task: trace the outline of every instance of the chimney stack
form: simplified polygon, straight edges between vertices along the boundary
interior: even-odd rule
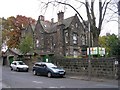
[[[51,21],[51,23],[54,23],[54,18],[52,18]]]
[[[58,15],[58,22],[62,24],[62,22],[64,19],[64,12],[60,11],[59,12],[57,15]]]

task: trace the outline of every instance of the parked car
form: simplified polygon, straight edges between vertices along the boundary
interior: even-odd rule
[[[66,73],[64,69],[62,68],[60,68],[55,65],[51,63],[43,62],[39,62],[35,63],[32,70],[34,75],[45,75],[49,77],[49,78],[52,77],[64,77]]]
[[[29,68],[28,64],[27,66],[23,61],[13,61],[10,66],[11,70],[21,71],[25,71],[28,72]]]

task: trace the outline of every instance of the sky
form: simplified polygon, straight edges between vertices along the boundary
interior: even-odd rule
[[[43,15],[45,16],[45,20],[51,20],[51,18],[54,18],[54,21],[57,21],[57,13],[62,10],[63,11],[65,11],[64,16],[64,18],[67,18],[75,15],[77,13],[74,10],[69,7],[64,7],[63,5],[59,6],[58,6],[55,8],[52,7],[54,6],[49,6],[47,10],[46,11],[45,13],[45,9],[41,7],[43,7],[44,6],[39,3],[42,1],[46,1],[44,0],[39,1],[41,0],[1,0],[0,3],[0,17],[4,17],[6,18],[12,16],[21,15],[29,17],[33,17],[32,18],[37,20],[39,15]],[[118,35],[118,23],[113,21],[114,22],[105,23],[104,22],[103,27],[101,31],[101,35],[105,35],[107,33],[112,33],[110,34],[114,33],[114,34]],[[71,4],[77,8],[79,8],[78,10],[81,14],[86,20],[85,10],[82,5],[80,9],[79,6],[81,5],[75,2],[74,1],[74,0],[67,0],[67,2],[69,1],[69,3],[73,3]],[[98,14],[97,12],[96,14]]]

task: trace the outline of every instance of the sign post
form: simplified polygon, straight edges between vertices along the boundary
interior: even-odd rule
[[[90,44],[91,39],[90,41],[91,34],[90,36],[91,32],[90,34],[90,23],[88,24],[89,26],[88,25],[89,33],[89,51],[88,64],[88,80],[91,80],[91,55],[90,48],[91,42]]]

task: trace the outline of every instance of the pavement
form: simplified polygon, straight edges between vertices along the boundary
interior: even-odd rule
[[[9,88],[6,84],[2,82],[2,59],[0,59],[0,90],[3,88]]]
[[[86,76],[81,76],[75,75],[77,76],[73,75],[74,76],[69,75],[66,77],[73,79],[81,80],[90,81],[103,82],[118,82],[118,80],[112,79],[99,78],[94,78],[96,77],[92,78],[94,77],[90,78],[89,78]]]

